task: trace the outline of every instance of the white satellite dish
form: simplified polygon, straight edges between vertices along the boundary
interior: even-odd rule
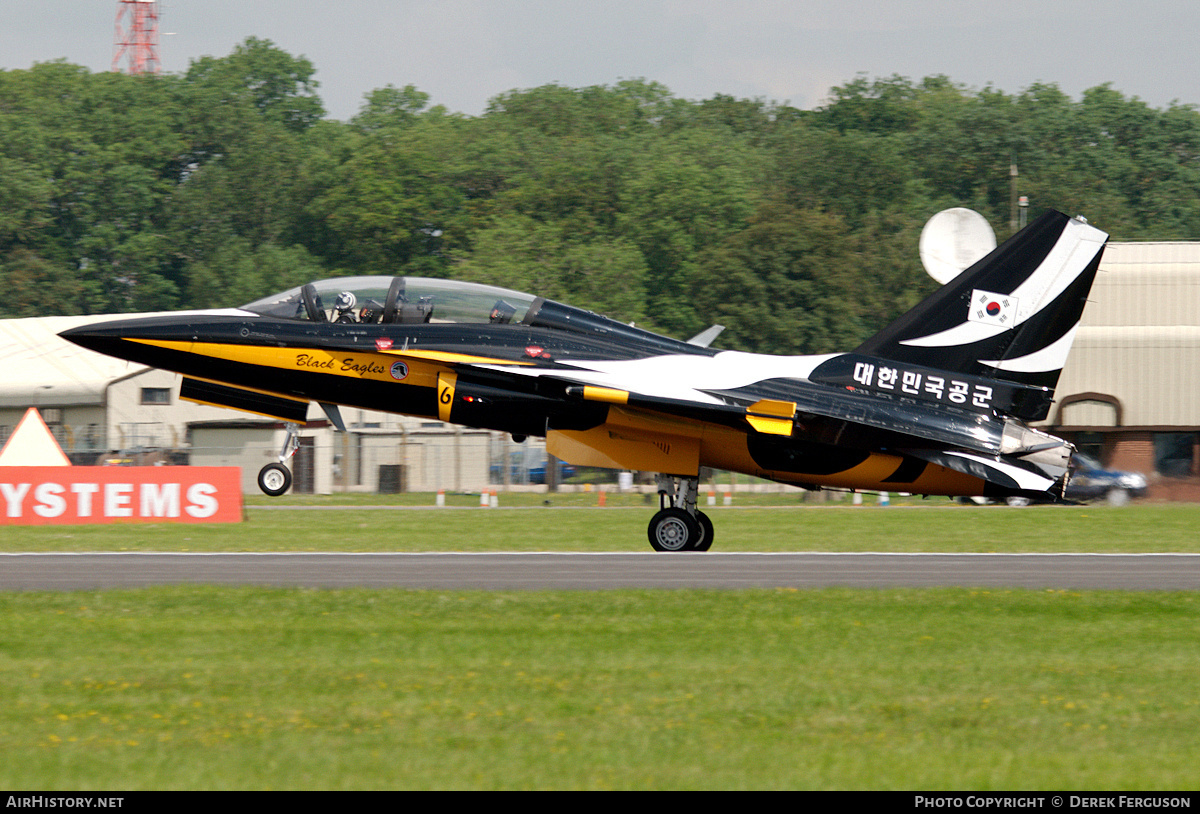
[[[933,216],[923,228],[919,242],[919,252],[922,263],[927,273],[941,284],[947,283],[973,264],[996,248],[997,243],[994,231],[983,216],[972,210],[959,207],[942,211]]]

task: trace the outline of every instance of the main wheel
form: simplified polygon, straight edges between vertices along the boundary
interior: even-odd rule
[[[653,515],[648,528],[648,535],[651,546],[658,552],[673,552],[695,550],[695,546],[703,539],[703,533],[697,521],[685,510],[677,508],[666,508]]]
[[[261,490],[266,494],[273,497],[282,495],[290,488],[292,481],[292,474],[288,468],[280,463],[272,463],[263,467],[258,474],[258,484]]]
[[[701,531],[701,536],[695,545],[694,550],[699,551],[708,551],[711,547],[713,541],[714,529],[712,522],[706,514],[697,510],[695,517]]]

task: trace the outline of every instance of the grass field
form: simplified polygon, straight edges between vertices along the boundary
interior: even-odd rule
[[[741,789],[1195,789],[1200,777],[1200,594],[1188,592],[1109,592],[930,590],[467,592],[184,587],[130,591],[0,593],[0,678],[7,700],[0,708],[0,786],[47,789]],[[248,522],[226,526],[144,526],[4,529],[5,550],[305,550],[645,550],[645,507],[376,510],[360,505],[338,510],[248,508]],[[1195,551],[1200,506],[1016,508],[929,506],[712,509],[720,550]]]
[[[367,504],[338,507],[338,497],[248,506],[245,523],[200,525],[13,526],[3,529],[4,551],[154,550],[190,550],[481,551],[649,551],[645,527],[655,508],[630,495],[624,505],[612,501],[598,509],[595,495],[555,495],[553,508],[540,505],[544,495],[507,496],[499,509],[478,509],[478,496],[457,496],[458,507],[434,509],[429,495],[421,508]],[[714,551],[876,551],[1095,552],[1200,551],[1200,504],[1139,504],[1118,509],[1101,506],[1011,508],[1003,506],[964,506],[944,501],[917,501],[889,506],[805,506],[779,496],[762,495],[759,503],[774,499],[777,505],[755,505],[742,498],[732,507],[704,507],[716,526]]]

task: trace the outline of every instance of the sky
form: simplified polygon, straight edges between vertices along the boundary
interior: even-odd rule
[[[365,94],[379,87],[413,85],[453,112],[479,116],[499,93],[553,83],[573,87],[612,84],[623,79],[641,78],[662,83],[677,97],[699,100],[722,94],[811,108],[824,104],[830,89],[857,78],[946,76],[971,91],[990,86],[1013,95],[1036,83],[1054,83],[1076,100],[1085,90],[1105,83],[1158,109],[1176,102],[1200,105],[1200,4],[1192,0],[1008,0],[994,3],[971,0],[482,0],[166,0],[160,3],[160,57],[163,72],[182,73],[199,56],[227,56],[238,43],[253,35],[314,63],[319,94],[330,117],[346,121],[360,109]],[[111,69],[117,0],[0,0],[0,69],[23,69],[60,58],[97,72]]]

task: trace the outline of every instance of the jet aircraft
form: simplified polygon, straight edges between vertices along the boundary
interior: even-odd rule
[[[236,308],[124,319],[72,329],[61,335],[89,349],[182,374],[181,398],[271,415],[288,423],[289,433],[278,462],[264,466],[258,481],[267,494],[282,494],[290,485],[289,458],[311,400],[320,403],[335,426],[345,430],[337,405],[388,411],[511,433],[515,438],[546,437],[548,452],[574,465],[656,472],[661,506],[649,522],[648,539],[657,551],[704,551],[714,542],[713,524],[696,505],[701,468],[730,470],[812,489],[899,491],[927,495],[1063,500],[1073,446],[1029,424],[1045,419],[1108,236],[1085,221],[1049,211],[858,347],[845,353],[785,357],[708,348],[718,326],[684,342],[535,295],[461,281],[395,276],[361,276],[313,282]]]

